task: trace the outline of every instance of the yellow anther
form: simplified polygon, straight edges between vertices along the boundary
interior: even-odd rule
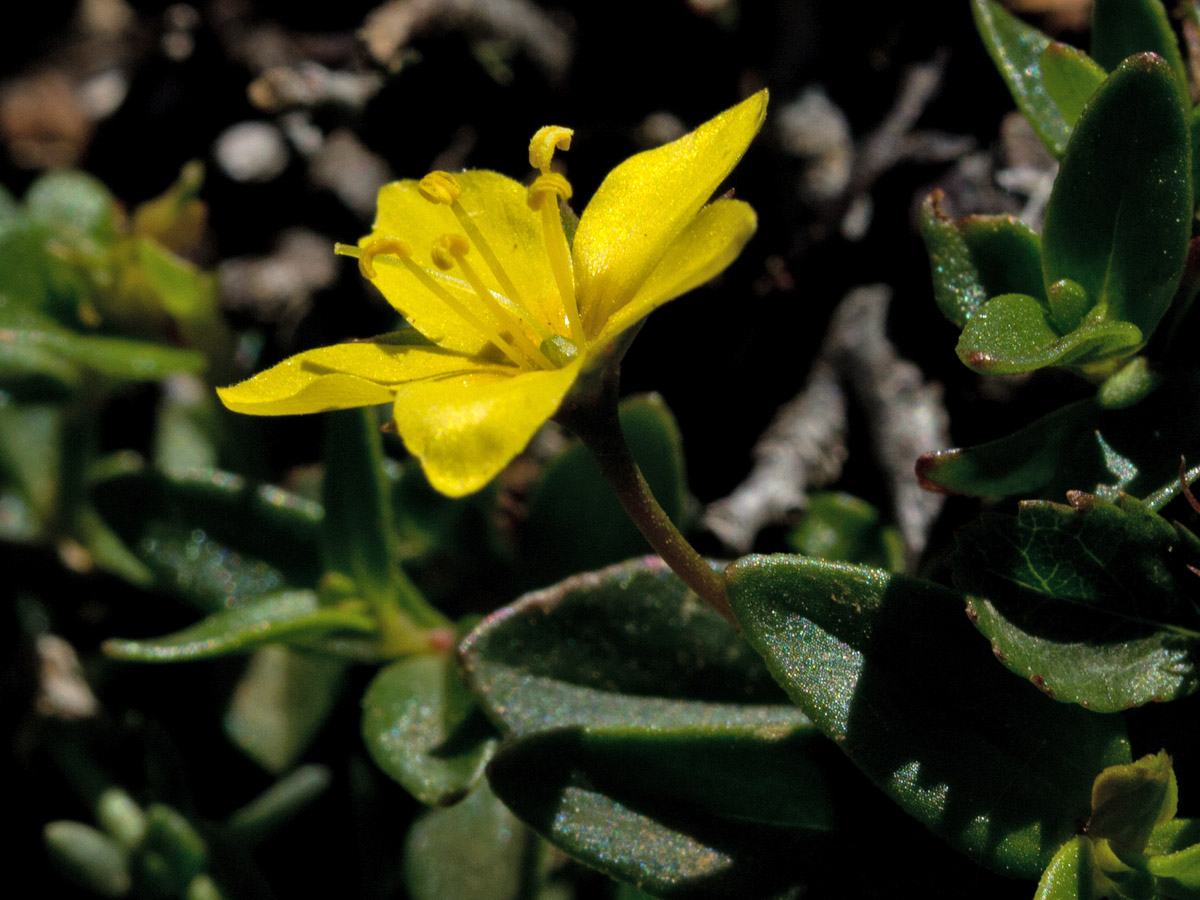
[[[543,173],[548,173],[555,150],[569,151],[573,130],[559,126],[544,126],[537,131],[531,140],[529,148],[529,164]]]
[[[431,249],[432,262],[440,269],[446,272],[453,267],[454,261],[466,255],[469,250],[469,245],[466,239],[458,234],[444,234],[435,240]]]
[[[555,172],[550,172],[539,175],[530,186],[527,197],[527,201],[531,209],[540,209],[545,199],[552,194],[563,200],[569,200],[573,192],[570,184],[564,176]]]
[[[454,176],[444,171],[436,170],[428,174],[418,182],[418,190],[422,197],[430,202],[447,205],[452,205],[462,193],[462,187]]]
[[[412,249],[410,245],[402,239],[391,236],[371,238],[367,243],[362,246],[358,261],[361,274],[368,279],[374,279],[375,273],[373,262],[376,257],[382,255],[389,255],[404,259],[411,257]]]

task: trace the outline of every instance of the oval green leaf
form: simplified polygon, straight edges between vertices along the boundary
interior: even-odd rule
[[[469,686],[488,715],[502,731],[520,734],[569,725],[632,724],[631,714],[650,724],[679,707],[673,701],[684,700],[719,706],[721,714],[733,714],[740,704],[778,704],[784,709],[791,707],[762,662],[725,620],[700,601],[657,557],[647,557],[567,580],[547,590],[531,593],[486,619],[460,643],[459,655]]]
[[[998,666],[963,614],[964,598],[937,585],[875,570],[783,556],[740,559],[727,570],[728,596],[747,638],[802,709],[876,784],[910,814],[961,851],[990,868],[1019,877],[1036,878],[1089,814],[1091,782],[1105,766],[1130,761],[1123,722],[1051,701]]]
[[[616,797],[591,784],[592,772],[578,754],[578,730],[536,734],[503,745],[489,767],[489,780],[496,794],[521,818],[563,851],[620,881],[631,882],[657,897],[770,899],[779,895],[797,875],[798,863],[822,846],[784,831],[740,822],[736,824],[697,814],[676,802],[656,803],[647,797]]]
[[[1040,61],[1045,87],[1062,114],[1068,126],[1073,128],[1088,101],[1106,78],[1107,72],[1086,54],[1068,45],[1054,41],[1043,52]]]
[[[1091,99],[1080,118],[1057,176],[1047,210],[1043,235],[1043,266],[1046,285],[1068,278],[1084,288],[1094,316],[1109,323],[1130,322],[1148,338],[1169,306],[1182,275],[1189,240],[1192,205],[1190,129],[1186,120],[1180,92],[1170,65],[1152,54],[1142,54],[1122,62]]]
[[[1046,89],[1041,68],[1041,56],[1051,42],[1049,37],[1009,13],[995,0],[973,0],[972,7],[977,28],[992,59],[1007,85],[1017,105],[1047,149],[1058,159],[1064,154],[1072,130]]]
[[[1093,848],[1090,839],[1084,836],[1076,836],[1063,845],[1043,873],[1038,884],[1035,900],[1098,900],[1094,876]]]
[[[225,733],[233,743],[268,772],[280,774],[291,768],[308,748],[335,707],[341,695],[347,668],[347,662],[330,656],[299,652],[285,646],[273,645],[261,648],[253,654],[233,693],[223,723]]]
[[[274,487],[255,484],[237,476],[211,469],[173,478],[147,469],[106,478],[92,486],[92,500],[104,519],[132,552],[156,575],[162,588],[206,611],[220,610],[284,588],[313,586],[321,576],[317,538],[322,515],[321,506]]]
[[[1135,326],[1123,321],[1105,321],[1086,324],[1062,336],[1050,322],[1048,309],[1034,297],[1020,294],[1005,294],[991,299],[967,322],[955,351],[964,364],[975,371],[987,374],[1019,374],[1051,366],[1078,367],[1133,353],[1142,343],[1142,333]]]
[[[926,454],[917,463],[917,476],[927,489],[985,497],[1012,496],[1061,500],[1070,489],[1097,492],[1120,483],[1125,492],[1144,497],[1178,480],[1179,458],[1200,459],[1200,437],[1193,425],[1200,417],[1200,375],[1185,373],[1172,376],[1129,408],[1103,409],[1093,400],[1078,401],[1046,415],[1013,434],[975,446]],[[1130,461],[1133,471],[1120,461]]]
[[[1023,502],[1018,516],[985,516],[960,531],[954,561],[956,585],[981,597],[971,603],[972,618],[1005,665],[1057,699],[1077,703],[1099,712],[1112,712],[1147,703],[1175,699],[1195,691],[1200,680],[1197,670],[1197,620],[1193,601],[1200,588],[1187,565],[1194,555],[1176,529],[1136,500],[1122,495],[1115,504],[1091,495],[1072,494],[1072,506],[1041,502]]]
[[[534,896],[527,881],[540,875],[529,862],[537,853],[537,838],[526,829],[486,786],[481,782],[464,800],[449,808],[428,810],[417,818],[407,835],[404,852],[404,880],[411,900],[516,900]]]
[[[494,732],[467,695],[453,660],[435,656],[421,656],[395,662],[378,673],[363,698],[362,734],[365,744],[377,765],[425,805],[451,804],[466,795],[481,777],[496,744]]]
[[[1105,70],[1112,71],[1129,57],[1146,52],[1154,53],[1166,60],[1181,88],[1188,84],[1186,68],[1166,10],[1161,0],[1095,0],[1093,8],[1093,23],[1091,45],[1091,55]]]

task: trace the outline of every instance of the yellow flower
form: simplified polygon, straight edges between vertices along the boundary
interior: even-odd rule
[[[530,187],[491,171],[434,172],[422,179],[395,182],[381,189],[373,232],[355,248],[340,246],[338,251],[359,257],[360,270],[413,327],[403,332],[303,352],[242,383],[218,391],[223,402],[233,411],[261,415],[297,414],[391,402],[398,432],[437,490],[456,497],[480,489],[523,449],[537,429],[555,413],[581,372],[604,359],[605,349],[655,308],[714,277],[734,260],[756,228],[756,215],[746,203],[726,198],[706,203],[748,147],[766,115],[767,92],[763,90],[672,143],[631,157],[609,173],[580,217],[572,241],[564,234],[560,203],[572,196],[568,181],[550,168],[554,152],[569,148],[572,131],[552,126],[539,130],[530,143],[530,164],[540,172]]]

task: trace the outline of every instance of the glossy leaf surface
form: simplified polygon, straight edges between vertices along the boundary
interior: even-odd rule
[[[1041,56],[1051,41],[1045,34],[1009,13],[995,0],[973,0],[972,7],[977,28],[991,57],[1004,79],[1018,107],[1026,117],[1045,146],[1056,157],[1062,157],[1072,130],[1046,89],[1041,68]]]
[[[696,598],[659,559],[647,557],[567,580],[557,586],[528,595],[484,620],[459,646],[459,656],[470,687],[489,716],[502,730],[519,733],[578,725],[653,723],[678,700],[720,705],[723,713],[742,703],[790,705],[758,657],[736,635],[727,622]]]
[[[287,588],[314,585],[321,574],[317,537],[322,514],[320,506],[273,487],[253,484],[240,477],[217,471],[195,473],[186,477],[169,477],[145,469],[108,478],[93,486],[93,499],[105,520],[142,562],[154,572],[163,588],[208,611],[239,605],[256,596]]]
[[[247,651],[271,643],[305,643],[340,635],[374,635],[375,622],[361,610],[320,607],[314,592],[294,591],[263,597],[236,608],[213,614],[195,625],[170,635],[152,639],[112,639],[104,642],[104,650],[110,657],[145,662],[171,662],[188,661]]]
[[[1115,504],[1091,495],[1073,494],[1071,506],[1041,502],[1023,503],[1018,517],[988,516],[960,531],[954,562],[956,584],[980,597],[972,601],[975,625],[993,642],[994,651],[1004,664],[1057,699],[1079,703],[1099,712],[1112,712],[1149,702],[1175,699],[1197,688],[1196,645],[1198,619],[1194,602],[1200,586],[1187,566],[1192,550],[1176,528],[1132,498],[1122,495]]]
[[[914,817],[980,863],[1015,876],[1036,878],[1089,812],[1091,781],[1105,766],[1130,760],[1121,720],[1050,701],[997,666],[963,614],[963,597],[935,585],[867,568],[817,562],[797,557],[751,557],[737,561],[728,571],[729,598],[748,639],[801,708],[885,792]]]
[[[1200,418],[1200,377],[1186,373],[1170,378],[1129,408],[1105,409],[1095,400],[1079,401],[1055,410],[1012,434],[972,447],[928,453],[917,462],[917,474],[926,488],[976,496],[1012,496],[1061,500],[1069,489],[1100,493],[1116,487],[1136,496],[1147,496],[1177,479],[1180,455],[1200,459],[1200,438],[1192,424]]]
[[[524,820],[566,852],[621,881],[632,882],[655,896],[698,898],[767,898],[776,896],[797,876],[803,847],[795,835],[742,822],[735,825],[692,813],[679,803],[656,803],[644,797],[620,797],[591,784],[592,771],[576,756],[576,732],[546,732],[504,744],[489,768],[489,779],[498,796]]]
[[[421,802],[431,805],[452,803],[466,795],[479,780],[496,744],[494,732],[467,696],[452,661],[431,654],[394,662],[375,676],[363,699],[362,731],[365,744],[377,765]]]
[[[1114,70],[1127,58],[1143,52],[1154,52],[1168,62],[1181,87],[1187,84],[1187,74],[1178,43],[1162,0],[1095,0],[1093,8],[1093,22],[1091,42],[1091,55],[1099,65],[1110,71]]]
[[[622,880],[641,882],[652,892],[736,897],[735,885],[744,879],[745,896],[768,896],[778,885],[778,874],[753,869],[776,852],[766,845],[791,842],[779,828],[823,832],[834,825],[837,787],[854,774],[774,683],[762,662],[721,617],[699,602],[658,559],[646,558],[573,579],[528,596],[484,621],[461,645],[460,654],[471,687],[483,708],[508,737],[488,771],[493,788],[520,816],[569,854]]]
[[[1160,58],[1146,53],[1123,62],[1091,99],[1079,120],[1054,185],[1043,229],[1043,264],[1046,285],[1067,278],[1082,286],[1092,307],[1088,319],[1132,323],[1148,338],[1170,304],[1181,275],[1188,245],[1192,204],[1190,133],[1180,93],[1170,66]]]
[[[1052,323],[1048,309],[1034,297],[1020,294],[1005,294],[991,299],[967,322],[956,348],[959,359],[972,370],[987,374],[1019,374],[1050,366],[1081,366],[1132,353],[1142,342],[1142,332],[1127,322],[1111,321],[1086,324],[1062,336]]]
[[[1068,126],[1073,128],[1086,104],[1106,78],[1106,71],[1088,56],[1075,48],[1059,42],[1053,42],[1044,50],[1040,61],[1045,87],[1062,114]]]
[[[1062,846],[1045,870],[1040,878],[1034,900],[1097,900],[1098,896],[1095,888],[1092,842],[1086,836],[1076,836]]]

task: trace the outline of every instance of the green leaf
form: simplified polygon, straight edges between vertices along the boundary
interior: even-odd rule
[[[46,527],[53,523],[58,495],[58,475],[61,463],[61,445],[63,430],[63,414],[57,407],[0,402],[0,476],[3,480],[4,492],[0,494],[0,534],[9,540],[31,542],[42,536]]]
[[[1193,425],[1200,417],[1200,376],[1187,372],[1173,375],[1129,408],[1104,409],[1096,400],[1074,402],[1046,415],[1013,434],[976,446],[927,454],[918,461],[917,474],[925,488],[975,496],[1010,496],[1061,499],[1069,489],[1100,493],[1117,484],[1130,495],[1145,496],[1178,479],[1179,455],[1200,459],[1200,436]],[[1133,471],[1120,461],[1131,461]]]
[[[429,810],[417,818],[407,835],[404,852],[404,882],[411,900],[521,900],[531,896],[525,883],[530,874],[528,860],[536,851],[536,839],[488,789],[484,782],[461,802],[449,808]]]
[[[1196,189],[1200,182],[1200,106],[1193,108],[1188,117],[1191,136],[1190,140],[1192,164],[1191,177],[1193,189],[1193,202],[1200,202],[1200,190]]]
[[[808,496],[808,507],[801,522],[785,537],[791,548],[806,555],[833,561],[857,563],[898,571],[906,567],[903,540],[895,526],[885,526],[878,510],[861,499],[842,493],[815,493]]]
[[[144,469],[105,479],[92,486],[92,501],[107,523],[159,580],[160,587],[208,611],[244,604],[253,598],[289,587],[310,587],[322,576],[316,539],[322,515],[320,506],[271,486],[258,485],[221,471],[197,472],[175,478]]]
[[[918,216],[918,223],[929,257],[935,300],[941,312],[951,322],[961,329],[987,299],[988,293],[969,248],[957,225],[939,208],[943,193],[935,191],[923,201]]]
[[[122,897],[128,895],[133,885],[127,851],[108,835],[84,823],[72,821],[51,821],[44,826],[43,839],[48,857],[61,874],[83,888],[102,897]]]
[[[268,772],[280,774],[291,768],[308,748],[335,707],[341,694],[346,672],[346,663],[339,659],[296,651],[285,646],[271,645],[255,651],[233,694],[223,722],[224,730],[232,742]]]
[[[918,222],[930,261],[935,299],[944,316],[961,329],[992,295],[1023,293],[1044,299],[1040,237],[1025,224],[1010,216],[970,216],[955,222],[941,211],[942,192],[934,191],[922,203],[918,216]]]
[[[1184,849],[1165,855],[1151,857],[1146,864],[1147,871],[1157,879],[1157,886],[1162,896],[1173,898],[1193,898],[1200,897],[1200,843],[1196,843]]]
[[[528,595],[484,620],[458,647],[469,686],[487,714],[502,731],[523,734],[554,727],[663,723],[666,714],[692,716],[701,712],[696,702],[716,705],[722,715],[738,711],[738,704],[778,704],[787,711],[787,701],[758,657],[738,637],[725,620],[696,598],[658,558],[648,557],[570,579],[551,588]],[[692,701],[682,707],[673,701]]]
[[[691,815],[814,832],[829,832],[844,824],[849,801],[843,785],[857,781],[835,749],[798,709],[791,707],[743,707],[737,712],[720,710],[710,705],[688,711],[682,703],[659,723],[644,721],[635,699],[628,702],[636,725],[602,724],[548,731],[554,736],[537,745],[543,753],[569,759],[595,789],[612,797],[686,812]]]
[[[1043,235],[1043,265],[1046,285],[1067,278],[1082,286],[1092,307],[1088,319],[1133,324],[1148,338],[1170,304],[1183,270],[1189,238],[1192,205],[1190,132],[1171,67],[1159,57],[1146,54],[1124,61],[1095,94],[1079,120],[1056,179],[1047,210]]]
[[[981,864],[1016,877],[1037,878],[1061,844],[1072,837],[1089,812],[1091,781],[1106,766],[1130,760],[1123,722],[1048,700],[999,668],[964,616],[962,596],[930,583],[870,569],[784,556],[753,556],[737,561],[727,571],[728,596],[746,637],[801,708],[885,792],[922,823]]]
[[[1092,843],[1087,836],[1075,836],[1061,847],[1043,873],[1038,884],[1035,900],[1100,900],[1101,895],[1096,890]]]
[[[1091,55],[1105,70],[1112,71],[1129,57],[1146,52],[1155,53],[1167,62],[1181,89],[1188,85],[1186,68],[1166,10],[1160,0],[1094,0]]]
[[[43,350],[69,362],[77,363],[97,373],[121,380],[156,380],[177,372],[198,373],[204,370],[207,363],[203,356],[195,352],[168,347],[148,342],[119,338],[72,334],[64,332],[44,330],[5,331],[4,341],[17,343],[27,350]]]
[[[1061,158],[1071,134],[1070,127],[1046,88],[1041,68],[1041,56],[1051,41],[1044,33],[1026,24],[1008,12],[996,0],[973,0],[972,8],[977,28],[992,59],[1006,83],[1018,107],[1028,120],[1041,141],[1056,158]]]
[[[277,832],[329,789],[333,775],[327,766],[316,764],[306,764],[292,769],[251,801],[231,814],[226,821],[226,828],[236,840],[254,845]]]
[[[1175,818],[1178,801],[1178,788],[1170,757],[1161,749],[1158,754],[1146,756],[1132,763],[1108,767],[1096,777],[1092,794],[1093,811],[1088,823],[1088,834],[1095,839],[1106,839],[1117,854],[1141,854],[1145,849],[1155,827]]]
[[[1195,657],[1196,631],[1200,624],[1195,605],[1200,585],[1186,563],[1193,557],[1178,530],[1130,496],[1121,495],[1115,504],[1095,496],[1073,493],[1070,506],[1041,502],[1023,502],[1018,517],[986,516],[960,531],[954,562],[956,585],[981,596],[971,602],[973,620],[1004,664],[1059,700],[1077,702],[1098,712],[1112,712],[1149,702],[1175,699],[1196,691],[1198,679]]]
[[[395,561],[396,545],[390,501],[391,486],[384,474],[382,448],[374,410],[369,408],[329,412],[324,417],[325,435],[323,450],[325,473],[322,491],[324,514],[321,527],[321,543],[327,571],[337,571],[352,579],[360,591],[391,597],[395,593],[398,574]]]
[[[197,624],[176,633],[153,639],[109,639],[103,645],[104,652],[112,658],[145,662],[172,662],[189,661],[248,651],[264,645],[276,643],[309,643],[340,635],[375,635],[375,623],[371,617],[358,609],[321,607],[314,592],[292,591],[260,598],[237,608],[213,614]]]
[[[1046,297],[1042,279],[1041,238],[1033,229],[1015,217],[1002,215],[972,215],[959,220],[956,224],[972,260],[978,271],[981,283],[988,297],[1011,293],[1029,294],[1040,300]]]
[[[991,299],[967,322],[955,351],[963,363],[973,370],[987,374],[1018,374],[1053,365],[1078,367],[1131,353],[1142,344],[1143,338],[1138,328],[1126,322],[1106,321],[1086,324],[1061,337],[1050,321],[1047,309],[1035,297],[1019,294],[1005,294]]]
[[[174,808],[159,802],[146,807],[146,835],[136,854],[132,856],[138,892],[154,896],[180,896],[207,865],[209,854],[205,841],[190,822]]]
[[[992,599],[1020,595],[1028,591],[1103,610],[1148,624],[1176,627],[1186,635],[1200,624],[1200,615],[1193,599],[1200,595],[1200,581],[1186,566],[1200,562],[1189,558],[1189,547],[1175,527],[1135,498],[1122,494],[1113,502],[1082,492],[1071,492],[1068,505],[1039,501],[1022,502],[1018,517],[991,515],[961,531],[955,559],[956,583],[965,590],[987,593]]]
[[[363,698],[362,734],[365,743],[376,764],[420,801],[428,805],[450,804],[464,797],[480,779],[496,745],[494,733],[466,693],[452,658],[421,656],[395,662],[377,674]]]
[[[116,238],[115,202],[103,183],[86,173],[74,171],[55,171],[39,177],[25,194],[24,201],[28,215],[33,221],[49,227],[56,238],[74,243],[89,240],[107,243]]]
[[[647,543],[623,509],[588,448],[577,441],[549,464],[530,496],[527,515],[520,532],[522,557],[530,562],[521,580],[528,584],[545,585],[580,571],[589,571],[645,553]],[[672,521],[681,526],[687,500],[686,474],[679,430],[670,411],[660,396],[652,394],[628,398],[620,404],[620,422],[627,442],[652,491]]]
[[[1092,614],[1088,621],[1080,623],[1074,609],[1062,606],[1056,614],[1044,612],[1038,616],[1023,616],[1017,605],[975,598],[969,610],[980,632],[991,640],[997,658],[1012,671],[1027,678],[1045,692],[1059,700],[1078,703],[1100,713],[1119,711],[1150,702],[1168,701],[1193,693],[1198,685],[1194,643],[1169,630],[1134,627],[1103,614]]]
[[[1106,78],[1107,72],[1086,54],[1068,45],[1054,41],[1043,51],[1040,62],[1045,88],[1059,109],[1068,127],[1073,128],[1087,103]]]
[[[204,357],[197,353],[143,341],[74,333],[59,325],[50,317],[26,308],[6,297],[0,296],[0,384],[33,374],[58,380],[68,387],[76,387],[82,376],[73,366],[79,366],[116,379],[137,380],[155,380],[176,372],[200,372],[207,366]]]
[[[823,831],[833,826],[839,804],[834,799],[846,777],[805,716],[785,699],[761,662],[721,617],[699,602],[658,559],[647,558],[576,578],[526,597],[483,622],[459,647],[469,684],[485,711],[509,738],[549,734],[544,742],[526,743],[488,771],[494,789],[528,822],[569,853],[620,878],[629,877],[586,832],[588,817],[613,814],[627,823],[617,842],[634,841],[639,826],[669,847],[720,847],[723,868],[729,842],[749,824]],[[546,803],[577,786],[584,819],[556,820]],[[518,783],[541,779],[537,793],[524,795]],[[639,844],[617,855],[633,854]]]
[[[575,731],[541,733],[504,744],[489,767],[489,780],[495,793],[520,817],[566,853],[621,881],[631,882],[655,896],[697,898],[773,898],[797,876],[798,862],[814,853],[815,844],[802,845],[795,835],[742,822],[735,825],[694,814],[678,803],[658,804],[647,798],[616,797],[591,785],[591,770],[576,756]]]

